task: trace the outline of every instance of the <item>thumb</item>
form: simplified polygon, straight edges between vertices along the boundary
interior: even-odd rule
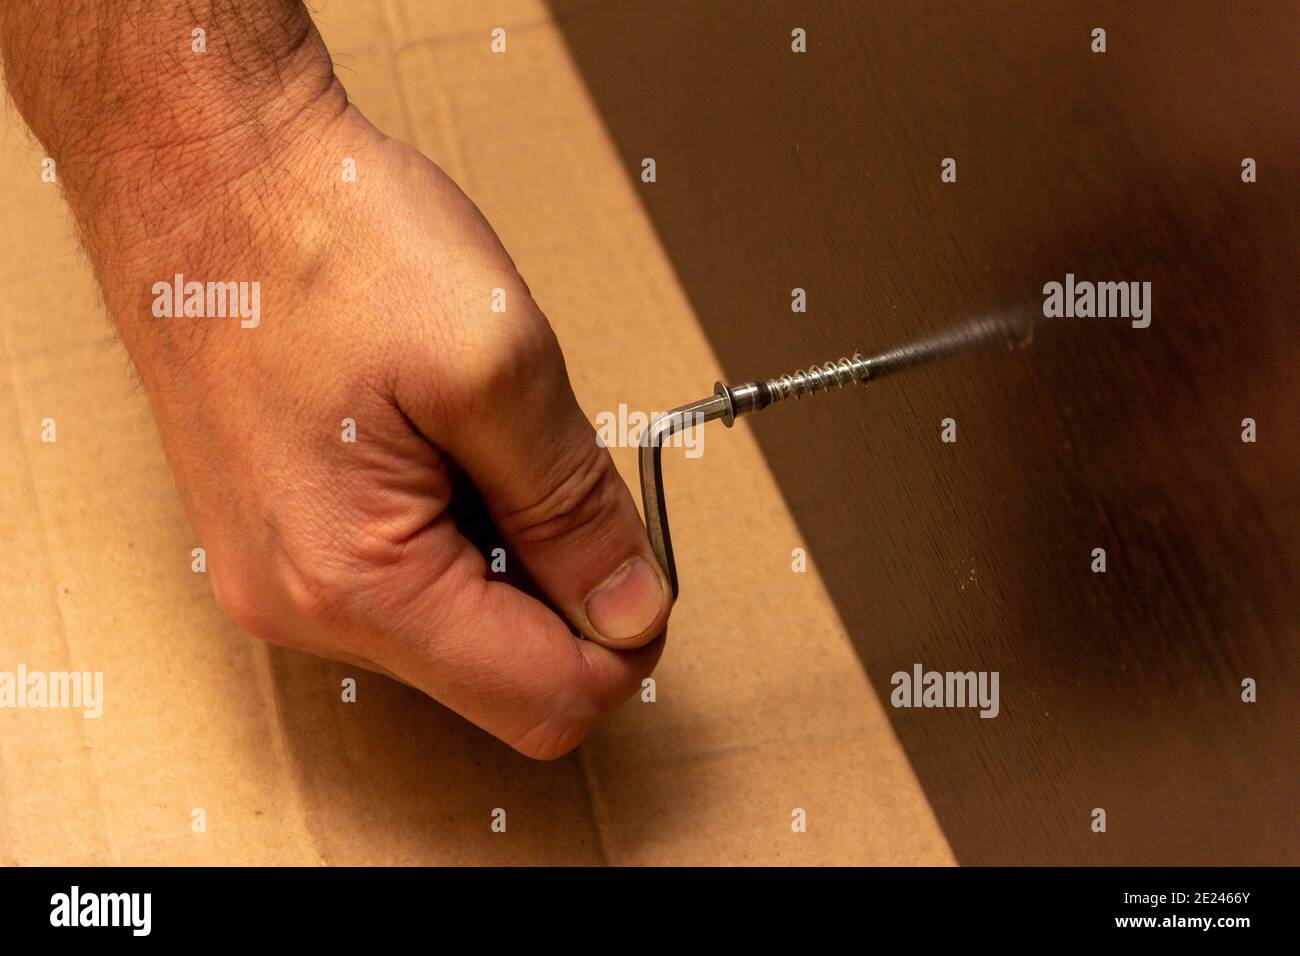
[[[594,641],[616,649],[643,646],[663,631],[671,605],[669,585],[655,558],[631,494],[574,398],[559,345],[538,311],[526,335],[514,335],[509,349],[490,349],[489,372],[473,376],[468,388],[480,394],[465,396],[455,427],[430,426],[426,433],[458,463],[479,490],[496,525],[527,572],[578,631]],[[426,425],[413,415],[423,431]]]

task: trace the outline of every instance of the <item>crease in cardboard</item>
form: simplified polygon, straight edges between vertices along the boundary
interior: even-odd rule
[[[408,126],[406,141],[437,163],[460,187],[472,199],[475,192],[474,175],[464,151],[460,129],[451,99],[447,94],[436,64],[432,59],[421,56],[413,57],[399,53],[394,55],[393,60],[398,78],[395,84],[402,114]],[[423,91],[435,106],[438,118],[432,144],[428,139],[430,132],[429,124],[416,124],[410,107],[403,76],[407,75],[402,63],[414,60],[419,75],[426,80]]]
[[[556,19],[548,12],[530,19],[518,19],[511,15],[487,17],[476,28],[422,35],[405,41],[395,47],[392,52],[397,55],[407,52],[413,48],[457,44],[463,41],[482,42],[485,47],[490,37],[489,30],[498,27],[507,30],[507,51],[509,34],[515,32],[526,32],[547,30],[555,26]],[[402,7],[408,5],[396,0],[386,0]],[[411,28],[408,21],[405,25],[409,34]]]
[[[401,136],[404,141],[411,142],[416,128],[405,87],[401,80],[400,61],[400,52],[402,45],[399,38],[406,35],[406,25],[398,0],[379,0],[380,13],[377,19],[381,24],[393,50],[392,56],[388,58],[386,65],[392,88],[396,90],[399,110],[403,126]]]
[[[62,653],[61,669],[73,670],[74,656],[51,557],[54,553],[46,512],[42,504],[33,461],[24,433],[22,409],[30,407],[18,385],[9,320],[0,324],[0,338],[4,351],[3,357],[11,405],[18,419],[16,441],[22,457],[25,488],[29,495],[42,548],[45,584],[53,596],[49,604],[53,611],[55,630]],[[65,725],[70,719],[76,728],[74,732],[80,744],[76,758],[85,768],[81,775],[90,785],[94,801],[94,819],[102,822],[95,830],[103,841],[110,863],[119,858],[110,828],[102,825],[105,815],[102,786],[84,717],[60,714],[58,719]]]
[[[598,859],[601,866],[610,865],[611,861],[607,836],[608,824],[608,812],[595,768],[589,750],[586,746],[579,746],[577,756],[581,768],[585,794],[591,811],[592,827],[596,838]]]
[[[281,706],[281,696],[277,690],[271,662],[272,646],[257,641],[254,658],[257,663],[257,673],[262,686],[261,696],[268,701],[270,714],[268,719],[273,731],[272,737],[274,749],[282,770],[291,782],[295,796],[293,803],[302,827],[310,842],[312,853],[320,865],[327,866],[331,864],[313,823],[312,803],[306,772],[294,756],[288,744],[286,729]]]

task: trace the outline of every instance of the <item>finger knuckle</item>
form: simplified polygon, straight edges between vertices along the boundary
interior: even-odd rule
[[[509,741],[514,748],[530,758],[547,761],[559,758],[576,748],[596,726],[606,709],[600,702],[600,688],[587,657],[575,649],[564,664],[557,667],[562,679],[552,684],[549,693],[530,697],[544,706],[533,711],[537,717]]]
[[[562,757],[576,748],[595,726],[596,717],[577,717],[569,716],[551,716],[536,724],[516,740],[512,746],[521,753],[536,760],[549,761]]]
[[[270,643],[285,644],[286,640],[270,602],[263,583],[247,572],[223,568],[214,568],[210,574],[213,595],[219,609],[238,626],[252,635]]]
[[[535,390],[549,388],[564,371],[563,355],[550,327],[541,317],[523,316],[517,319],[478,330],[459,367],[454,381],[448,384],[455,403],[472,410],[505,400],[522,401]]]
[[[327,555],[307,550],[295,553],[286,550],[281,552],[273,562],[269,582],[280,603],[293,620],[324,629],[335,629],[347,618],[351,596],[355,590],[355,577]]]
[[[269,643],[291,647],[299,646],[299,639],[306,630],[347,631],[341,625],[350,614],[351,596],[356,590],[355,577],[319,549],[294,547],[286,544],[260,556],[255,565],[213,568],[211,581],[215,602],[227,616],[245,631]]]
[[[611,458],[593,442],[592,447],[568,462],[560,461],[556,476],[535,500],[502,516],[499,520],[501,531],[517,542],[536,543],[575,537],[598,530],[606,516],[613,513],[622,486]]]

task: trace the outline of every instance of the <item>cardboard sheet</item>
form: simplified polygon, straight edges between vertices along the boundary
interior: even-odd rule
[[[548,765],[530,762],[416,692],[356,669],[260,644],[223,617],[189,560],[195,541],[167,470],[148,407],[104,313],[57,188],[40,180],[40,152],[12,114],[0,144],[0,285],[0,606],[0,667],[104,672],[103,717],[55,709],[0,710],[0,862],[8,864],[645,864],[936,864],[952,855],[821,584],[817,568],[791,573],[798,532],[748,429],[709,426],[701,459],[665,455],[682,587],[653,703],[631,700],[570,757]],[[331,0],[315,12],[351,96],[379,127],[418,146],[462,185],[494,225],[560,336],[579,399],[591,418],[618,407],[661,411],[707,392],[720,371],[641,205],[636,177],[618,158],[546,5],[537,0],[465,4],[442,0]],[[729,552],[746,556],[748,574],[734,577],[717,558]],[[614,449],[628,483],[637,479],[634,450]],[[358,677],[358,702],[340,703],[343,677]],[[489,52],[493,27],[508,30],[508,53]],[[491,812],[507,809],[507,832],[490,831]],[[57,442],[40,441],[45,418],[56,420]],[[807,832],[792,832],[794,809],[806,811]],[[205,832],[194,832],[194,810],[204,810]]]

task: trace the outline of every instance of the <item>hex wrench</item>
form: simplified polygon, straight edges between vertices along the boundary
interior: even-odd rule
[[[679,589],[666,506],[662,466],[662,446],[674,433],[718,419],[730,428],[737,418],[752,415],[776,403],[852,384],[862,385],[879,377],[951,355],[997,345],[1015,348],[1026,346],[1032,338],[1032,324],[1015,314],[974,320],[867,358],[860,353],[764,381],[751,381],[734,387],[718,381],[712,396],[678,407],[654,420],[641,436],[639,456],[640,478],[646,527],[651,545],[676,597]]]

